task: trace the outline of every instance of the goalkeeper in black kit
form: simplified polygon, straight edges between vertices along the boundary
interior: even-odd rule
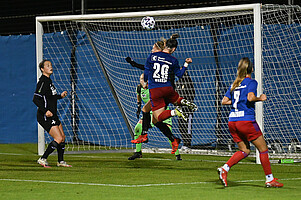
[[[37,163],[45,167],[49,167],[47,160],[48,157],[56,148],[58,153],[58,158],[57,167],[73,167],[66,163],[63,158],[64,154],[65,144],[65,136],[62,125],[57,115],[57,100],[63,98],[67,96],[67,91],[62,92],[59,96],[57,93],[56,89],[51,80],[50,76],[53,72],[52,63],[48,60],[43,60],[39,65],[42,75],[39,80],[37,84],[33,99],[33,101],[38,108],[37,115],[37,121],[54,139],[48,146],[42,157],[37,160]]]

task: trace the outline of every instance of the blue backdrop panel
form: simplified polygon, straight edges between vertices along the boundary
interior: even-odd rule
[[[79,117],[78,124],[78,129],[79,139],[86,141],[96,141],[97,144],[109,146],[125,146],[130,143],[131,137],[128,129],[118,107],[103,73],[86,35],[82,32],[79,32],[77,37],[78,41],[76,52],[77,64],[79,69],[76,93],[77,95]],[[85,51],[87,56],[81,56],[80,52],[82,52]],[[116,128],[111,126],[118,122]],[[86,131],[88,130],[97,130],[95,131]],[[91,119],[93,123],[90,123]]]
[[[201,101],[206,94],[215,94],[216,73],[220,74],[220,99],[222,97],[235,78],[237,63],[241,57],[250,57],[253,62],[253,44],[252,37],[252,25],[236,25],[232,27],[221,27],[217,40],[218,44],[219,65],[217,66],[214,59],[213,42],[209,26],[202,27],[202,31],[198,31],[199,27],[186,28],[185,33],[188,28],[191,35],[186,38],[179,38],[179,49],[174,54],[182,64],[186,57],[192,57],[193,61],[188,70],[193,76],[194,85],[196,89],[196,101],[200,103],[198,112],[194,115],[193,130],[202,130],[201,137],[208,138],[208,143],[217,139],[215,127],[217,116],[214,95],[208,96],[207,101]],[[300,38],[295,38],[301,31],[296,25],[264,25],[263,30],[264,39],[263,43],[268,45],[264,47],[263,55],[264,59],[264,91],[273,103],[264,104],[265,122],[270,121],[264,129],[270,139],[282,137],[278,132],[287,136],[288,140],[301,137],[300,128],[300,111],[299,106],[301,102],[300,94],[301,84],[299,80],[301,54],[300,50],[301,42]],[[0,143],[16,143],[37,142],[36,106],[32,102],[36,84],[36,76],[35,35],[23,36],[0,36],[0,65],[1,69],[0,78]],[[89,129],[90,124],[86,124],[85,121],[94,120],[99,124],[97,131],[101,136],[96,139],[106,146],[109,141],[112,146],[125,146],[130,145],[130,136],[118,107],[112,95],[99,65],[95,66],[91,63],[98,63],[84,32],[79,32],[77,36],[80,39],[76,49],[77,65],[83,71],[77,74],[79,78],[77,92],[79,104],[79,130]],[[127,73],[134,73],[137,77],[137,82],[132,81],[127,88],[135,88],[138,82],[138,78],[142,71],[132,68],[123,59],[128,56],[132,56],[139,63],[144,63],[153,43],[161,37],[169,38],[172,32],[165,30],[154,30],[151,35],[147,32],[136,34],[125,32],[100,32],[102,44],[96,48],[101,49],[100,56],[112,79],[114,87],[118,87],[118,80],[127,78]],[[51,59],[55,52],[56,58],[52,60],[54,67],[53,81],[59,93],[65,90],[69,91],[68,97],[59,101],[58,107],[63,111],[59,117],[64,123],[65,129],[72,130],[70,115],[71,111],[70,98],[71,84],[65,84],[66,80],[71,83],[70,76],[70,62],[72,47],[70,40],[66,32],[61,33],[46,34],[45,39],[51,39],[62,46],[58,48],[46,48],[44,56]],[[124,107],[133,128],[137,121],[134,109]],[[85,94],[80,91],[95,90],[99,91],[94,97],[84,98]],[[126,93],[119,93],[120,98],[135,104],[135,96],[129,98]],[[79,139],[92,140],[95,133],[79,134]],[[229,107],[222,107],[222,120],[226,120],[229,113]],[[139,47],[133,55],[127,55],[129,45]],[[91,57],[79,57],[81,51],[91,52]],[[116,125],[109,130],[108,126],[112,120],[117,121]],[[92,75],[90,80],[84,79],[84,72]],[[238,44],[242,52],[228,52],[232,49],[237,49]],[[193,144],[198,144],[198,138],[193,137]],[[275,40],[275,35],[282,39],[280,45],[280,40]],[[182,29],[172,30],[180,34]],[[201,45],[197,45],[200,39],[204,40]],[[119,70],[113,71],[108,70],[115,67]],[[281,78],[284,74],[289,74],[285,79]],[[116,38],[113,42],[106,38]],[[228,131],[225,125],[222,131]],[[166,146],[166,141],[159,145]],[[151,37],[145,41],[144,37]],[[236,39],[241,39],[239,44]],[[107,140],[113,137],[117,139]],[[148,145],[152,146],[152,140]],[[292,34],[289,30],[297,34]],[[134,116],[132,120],[129,116]]]
[[[62,122],[63,127],[65,131],[68,130],[72,130],[70,112],[71,114],[70,96],[71,88],[71,84],[65,84],[70,82],[70,61],[72,46],[68,36],[67,37],[66,32],[55,32],[57,33],[44,34],[43,41],[47,40],[49,42],[44,42],[43,51],[43,58],[48,59],[52,62],[53,68],[53,73],[51,76],[52,81],[57,89],[58,94],[60,94],[64,91],[68,91],[68,96],[63,99],[58,100],[58,110],[61,110],[59,117]],[[50,142],[53,138],[45,137],[47,142]],[[70,141],[70,136],[69,138],[67,134],[66,141]],[[45,134],[49,134],[46,131]],[[59,44],[61,45],[54,45]]]
[[[0,143],[30,143],[37,142],[36,106],[32,103],[33,94],[35,90],[36,83],[35,40],[35,35],[25,35],[21,36],[0,36],[0,65],[1,69],[0,78],[0,135]]]
[[[218,58],[219,62],[218,69],[220,77],[220,99],[221,101],[226,92],[229,88],[235,79],[237,71],[238,63],[242,57],[248,57],[253,63],[254,54],[253,25],[236,25],[232,27],[223,27],[222,24],[219,29],[217,41],[218,41]],[[228,127],[228,117],[232,106],[224,106],[226,105],[220,107],[220,115],[221,119],[220,130],[223,135],[223,140],[231,140],[232,138],[229,132]],[[241,47],[238,52],[237,46]],[[232,36],[235,35],[235,37]]]
[[[276,140],[279,142],[289,143],[294,139],[301,141],[300,121],[301,117],[300,107],[301,103],[301,84],[300,80],[301,68],[301,50],[300,48],[301,44],[300,35],[301,29],[299,24],[284,25],[282,24],[278,24],[274,25],[264,25],[263,28],[264,42],[263,40],[264,48],[263,55],[265,59],[263,65],[263,71],[266,76],[263,76],[264,86],[264,91],[267,95],[269,103],[264,104],[264,113],[265,119],[264,121],[266,137],[273,142]],[[280,39],[274,39],[276,38],[282,38]]]
[[[188,70],[193,76],[194,85],[196,90],[196,101],[202,102],[197,113],[195,114],[193,126],[199,126],[193,128],[193,133],[197,129],[202,131],[202,137],[209,138],[207,141],[202,138],[206,143],[216,139],[214,127],[216,122],[215,101],[214,97],[215,89],[215,72],[216,66],[213,54],[213,40],[212,40],[209,26],[204,27],[193,27],[170,30],[153,30],[150,35],[149,32],[139,32],[139,34],[134,34],[131,32],[99,32],[96,34],[91,34],[95,41],[97,36],[97,42],[96,47],[101,58],[111,78],[113,85],[118,86],[120,80],[127,80],[127,74],[136,74],[137,78],[137,82],[133,81],[127,83],[122,90],[116,90],[119,96],[130,121],[132,128],[137,123],[136,114],[136,110],[126,105],[135,104],[136,100],[135,94],[129,97],[127,92],[122,91],[132,91],[138,83],[138,78],[143,71],[134,69],[127,63],[123,60],[128,56],[133,57],[136,62],[143,64],[149,54],[154,42],[159,40],[161,37],[170,38],[171,33],[179,33],[180,37],[178,40],[179,44],[177,51],[172,55],[178,58],[180,64],[185,63],[185,58],[192,57],[193,61]],[[162,142],[149,140],[148,146],[165,147],[169,145],[167,140]],[[159,132],[157,128],[153,128],[150,132],[150,137],[154,134],[159,134],[161,138],[163,134]],[[130,46],[135,47],[135,51],[128,55]],[[200,144],[198,137],[193,139],[194,144]],[[189,37],[181,32],[190,32]],[[201,39],[204,45],[199,45]],[[177,128],[177,122],[172,125]],[[200,101],[205,97],[207,101]],[[194,136],[199,134],[192,133]],[[190,52],[192,48],[194,51]]]

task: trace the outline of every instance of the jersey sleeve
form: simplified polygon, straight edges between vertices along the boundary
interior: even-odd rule
[[[139,83],[136,88],[136,91],[137,95],[141,95],[141,85]]]
[[[231,100],[232,99],[231,92],[231,87],[233,86],[230,86],[227,91],[225,95],[227,97]]]
[[[253,80],[249,83],[248,88],[248,93],[253,92],[256,96],[257,92],[257,88],[258,84],[256,80]]]
[[[174,62],[173,67],[174,68],[172,68],[174,72],[177,77],[182,78],[182,77],[185,72],[187,68],[186,67],[182,67],[182,69],[180,69],[180,67],[177,58]]]
[[[41,111],[44,113],[48,112],[47,111],[47,109],[45,107],[45,100],[44,100],[46,93],[47,88],[45,87],[47,87],[45,82],[43,81],[39,81],[37,85],[36,90],[34,94],[33,101],[35,104],[39,109]]]
[[[150,55],[149,55],[146,61],[146,63],[144,67],[145,68],[144,71],[144,81],[147,82],[148,81],[148,77],[150,69],[150,64],[149,59],[150,61]]]
[[[61,94],[58,94],[56,95],[57,99],[62,99],[62,98]]]
[[[130,62],[131,66],[132,66],[142,70],[146,69],[145,68],[143,64],[136,63],[135,61],[132,61]]]

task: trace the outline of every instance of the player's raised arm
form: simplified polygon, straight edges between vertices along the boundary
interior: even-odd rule
[[[140,64],[134,61],[131,57],[127,57],[125,60],[130,64],[132,65],[130,66],[132,66],[139,69],[144,70],[145,69],[143,64]]]

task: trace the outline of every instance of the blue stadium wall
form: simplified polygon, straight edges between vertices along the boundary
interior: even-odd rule
[[[35,43],[35,35],[24,35],[20,36],[0,36],[0,67],[1,71],[0,76],[0,126],[0,143],[37,143],[37,137],[36,106],[33,104],[32,99],[36,84],[36,66]],[[205,123],[208,125],[208,130],[213,128],[216,122],[217,121],[213,120]],[[283,70],[280,65],[277,69],[277,73],[282,74]],[[221,68],[221,72],[223,75],[223,59],[220,60]],[[225,63],[227,59],[238,60],[240,58],[233,57],[225,59]],[[227,43],[229,45],[235,45],[234,41]],[[124,130],[129,137],[128,131],[125,127],[122,131]],[[66,48],[72,48],[70,44],[66,44]],[[224,38],[220,37],[221,42],[224,39],[228,41],[228,38]],[[118,119],[124,124],[123,118]],[[269,113],[266,113],[266,115],[272,114],[273,110]],[[107,133],[107,137],[110,137],[111,133]],[[246,55],[252,58],[254,55]],[[298,123],[293,126],[299,126],[299,123]],[[100,115],[98,119],[103,119]],[[97,78],[103,78],[103,75]],[[240,29],[244,27],[236,27]],[[108,93],[110,89],[107,87]],[[68,107],[71,105],[63,105]],[[68,116],[60,116],[64,118]],[[71,128],[66,125],[66,128]],[[130,137],[125,139],[130,140]],[[119,114],[115,116],[122,116]],[[103,82],[107,82],[104,79]],[[297,99],[296,101],[301,101]]]
[[[32,103],[33,93],[35,89],[36,82],[35,51],[35,35],[22,35],[17,36],[0,36],[0,43],[0,100],[0,143],[22,143],[37,142],[36,106]]]

